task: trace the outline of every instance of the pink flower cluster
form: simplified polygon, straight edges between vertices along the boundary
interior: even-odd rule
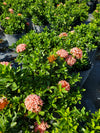
[[[0,110],[4,109],[6,107],[8,103],[7,98],[2,97],[1,99],[0,97]]]
[[[57,83],[62,85],[61,86],[63,89],[64,87],[66,91],[69,91],[70,89],[70,85],[67,81],[63,80],[62,80]]]
[[[12,14],[14,13],[14,10],[10,8],[9,9],[8,11]]]
[[[50,127],[48,125],[46,121],[46,124],[43,120],[39,126],[37,122],[36,121],[34,125],[35,125],[34,133],[35,131],[35,133],[40,132],[38,133],[43,133],[47,130],[45,129]]]
[[[8,20],[11,18],[9,17],[4,18],[7,20]]]
[[[71,49],[70,52],[70,53],[78,59],[81,59],[82,57],[82,50],[76,47],[75,47]]]
[[[31,111],[35,113],[37,113],[41,111],[41,107],[43,106],[43,102],[40,97],[40,96],[35,95],[31,94],[28,96],[27,97],[25,100],[25,105],[27,109],[27,110]]]
[[[1,65],[7,65],[5,66],[9,65],[9,62],[8,62],[2,61],[4,62],[0,62]]]
[[[57,56],[60,56],[62,58],[66,58],[68,56],[68,52],[66,50],[62,49],[59,50],[55,53],[59,55]]]
[[[76,60],[73,56],[72,58],[72,55],[68,55],[68,56],[65,60],[69,66],[73,66],[76,62]]]
[[[23,51],[26,50],[26,46],[28,45],[25,44],[19,44],[16,48],[16,52],[18,53]]]
[[[62,58],[67,58],[65,60],[69,66],[73,66],[76,63],[76,59],[81,59],[82,58],[82,50],[76,47],[75,47],[71,49],[70,52],[72,55],[68,55],[68,52],[66,50],[63,49],[61,49],[57,51],[56,54]],[[76,59],[74,57],[76,57]],[[73,56],[75,56],[73,57]]]
[[[59,34],[59,37],[65,37],[69,35],[65,32],[63,32]]]

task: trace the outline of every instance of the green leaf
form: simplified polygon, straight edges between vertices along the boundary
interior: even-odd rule
[[[36,119],[37,123],[40,124],[39,116],[37,114]]]
[[[39,115],[44,116],[45,112],[44,111],[40,111],[39,114]]]
[[[28,116],[31,120],[32,119],[34,118],[36,114],[30,111],[28,111]]]
[[[13,81],[12,87],[12,91],[18,90],[16,89],[18,88],[16,83],[14,82]]]
[[[100,130],[100,126],[97,126],[94,128]]]
[[[17,122],[12,122],[10,126],[11,126],[12,129],[15,125],[16,127]]]
[[[95,133],[95,131],[93,130],[89,133]]]

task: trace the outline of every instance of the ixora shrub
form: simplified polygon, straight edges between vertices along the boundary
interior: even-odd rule
[[[30,7],[34,4],[35,0],[24,0],[26,1],[18,0],[8,0],[10,1],[6,0],[1,2],[1,6],[3,10],[4,13],[6,11],[10,8],[14,10],[15,13],[16,11],[16,14],[20,13],[24,15],[26,17],[30,17],[32,14],[30,10],[28,9],[32,9]]]
[[[45,26],[49,25],[48,17],[50,16],[51,12],[52,8],[53,10],[54,5],[53,1],[47,0],[46,1],[44,0],[40,1],[42,0],[38,0],[34,3],[35,4],[31,6],[33,6],[32,9],[33,7],[32,12],[33,12],[32,16],[32,20],[33,24],[41,26],[45,25],[43,26],[47,25]],[[48,13],[48,16],[45,15]]]
[[[73,3],[69,1],[65,1],[67,2],[64,4],[61,3],[55,7],[55,8],[51,10],[50,14],[51,15],[47,14],[50,25],[50,28],[55,30],[59,33],[64,31],[66,29],[67,32],[72,29],[72,27],[76,25],[81,22],[84,22],[88,17],[88,8],[86,4],[85,3],[77,4],[73,2]]]
[[[80,49],[84,49],[84,48],[88,50],[89,51],[96,49],[98,41],[99,41],[99,40],[98,36],[99,37],[97,33],[98,31],[98,27],[96,23],[89,23],[88,25],[84,24],[79,25],[75,27],[74,26],[74,30],[69,32],[68,33],[67,39],[66,40],[66,44],[64,44],[68,47],[76,46],[80,48]]]
[[[94,18],[96,19],[100,19],[100,4],[97,4],[97,6],[93,13]]]
[[[100,119],[99,114],[100,116],[100,110],[99,110],[93,114],[91,116],[90,112],[86,112],[84,107],[80,110],[75,107],[73,110],[70,110],[69,106],[66,110],[64,109],[58,110],[58,112],[61,117],[61,118],[56,119],[54,125],[55,128],[52,131],[52,133],[58,133],[62,132],[64,133],[68,132],[73,133],[90,133],[88,132],[99,133],[100,131],[100,127],[99,122],[100,124]]]
[[[0,15],[1,15],[3,11],[2,8],[1,3],[4,1],[0,0]]]
[[[49,25],[49,28],[52,29],[56,30],[58,33],[63,32],[64,28],[65,29],[68,31],[74,26],[78,24],[76,23],[84,22],[88,17],[88,5],[87,7],[86,3],[80,3],[80,4],[75,1],[71,0],[73,1],[66,1],[65,4],[61,3],[60,3],[55,6],[55,3],[52,1],[48,1],[50,0],[44,1],[46,0],[42,1],[39,0],[34,3],[33,13],[32,22],[36,25],[42,26],[47,25]]]
[[[88,120],[84,125],[84,126],[81,131],[84,133],[84,132],[87,133],[85,132],[90,132],[99,133],[100,131],[100,108],[97,112],[96,111],[94,115],[93,113],[91,119]]]
[[[52,62],[52,60],[56,60],[56,56],[59,55],[56,52],[61,49],[66,50],[67,50],[67,55],[69,52],[72,56],[68,56],[70,57],[66,59],[67,63],[69,63],[71,67],[74,63],[76,65],[72,66],[75,67],[74,70],[79,69],[83,69],[84,71],[84,68],[88,67],[89,63],[87,51],[88,47],[88,44],[86,48],[86,46],[87,40],[83,41],[83,43],[82,42],[81,43],[82,39],[81,37],[76,37],[76,33],[69,32],[67,37],[64,32],[64,36],[61,36],[62,32],[60,35],[55,32],[54,31],[49,33],[47,32],[43,32],[38,34],[33,31],[32,31],[21,38],[13,47],[16,48],[17,53],[18,51],[19,46],[20,48],[19,51],[21,51],[24,49],[20,47],[21,45],[21,44],[25,44],[26,46],[25,48],[26,50],[22,52],[19,52],[18,58],[18,62],[22,63],[27,66],[28,64],[32,64],[28,67],[31,67],[32,69],[38,66],[39,68],[40,64],[46,62],[48,57],[49,59],[49,61]],[[82,57],[81,59],[74,59],[74,55],[70,53],[70,50],[75,47],[76,47],[82,50],[82,52],[80,53]],[[95,47],[94,45],[91,45],[91,49]],[[78,39],[81,39],[80,43],[79,45]],[[33,65],[36,61],[36,65],[33,66],[32,63]],[[73,37],[75,40],[72,41]],[[38,62],[42,62],[38,64],[37,63]],[[37,62],[36,60],[35,62],[35,57],[36,58]],[[71,62],[72,60],[72,64],[70,64]],[[55,56],[54,56],[55,54],[57,55]],[[74,35],[75,33],[75,37]],[[80,35],[79,33],[78,35]],[[29,55],[30,53],[30,57]],[[73,58],[71,57],[73,56]],[[34,57],[34,61],[33,60]],[[90,42],[89,43],[90,45]],[[84,46],[83,44],[84,43]],[[64,55],[64,52],[63,53]]]
[[[13,9],[10,8],[9,11],[10,13],[4,12],[0,17],[1,26],[3,27],[4,31],[4,33],[9,34],[17,34],[21,33],[26,32],[29,30],[26,19],[22,14],[21,16],[15,13],[11,13],[13,12],[14,12]]]
[[[55,4],[56,7],[58,3],[59,5],[61,3],[65,4],[65,2],[69,0],[67,0],[56,0],[52,2]],[[76,3],[85,3],[87,1],[85,0],[70,0],[70,3],[73,3],[71,4]]]
[[[19,67],[16,69],[9,65],[3,64],[1,62],[0,67],[0,123],[0,131],[5,133],[8,132],[8,133],[13,132],[19,132],[21,131],[30,133],[31,132],[45,132],[46,130],[51,132],[54,127],[52,121],[55,121],[59,115],[56,111],[61,109],[61,108],[65,109],[67,107],[71,107],[73,110],[73,106],[77,104],[81,99],[81,92],[85,91],[84,90],[79,88],[74,84],[80,79],[79,75],[69,76],[67,76],[66,81],[62,81],[58,79],[55,85],[53,86],[45,86],[45,84],[41,84],[38,78],[39,78],[43,81],[43,80],[39,74],[38,75],[28,69],[28,70],[24,68],[22,69]],[[53,80],[52,78],[52,82],[55,83]],[[48,81],[49,83],[49,78]]]

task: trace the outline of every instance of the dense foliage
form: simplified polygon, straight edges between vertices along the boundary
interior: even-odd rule
[[[82,95],[85,90],[78,85],[82,78],[80,75],[80,71],[89,70],[91,67],[90,52],[96,50],[100,43],[100,33],[99,4],[93,14],[95,19],[87,25],[82,23],[87,19],[88,15],[88,7],[85,0],[54,0],[56,1],[50,0],[9,0],[1,1],[0,2],[1,13],[0,11],[0,19],[1,25],[5,33],[9,34],[22,33],[28,32],[19,40],[10,47],[11,48],[15,49],[18,55],[14,62],[18,63],[17,67],[14,67],[14,64],[10,62],[0,62],[0,133],[33,133],[31,132],[40,133],[99,133],[100,131],[100,109],[92,115],[90,111],[86,111],[84,107],[80,109],[78,108],[81,103]],[[35,32],[37,31],[31,30],[29,33],[29,29],[30,23],[26,21],[31,18],[32,18],[33,23],[37,25],[47,25],[40,34]]]

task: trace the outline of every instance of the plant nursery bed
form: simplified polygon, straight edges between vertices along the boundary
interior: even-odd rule
[[[87,1],[77,0],[58,0],[54,1],[48,0],[27,0],[23,1],[13,0],[0,0],[0,24],[2,28],[0,31],[0,133],[100,133],[100,50],[95,48],[99,47],[100,39],[99,34],[100,30],[99,19],[97,21],[96,17],[99,18],[99,4],[97,8],[95,8],[97,0],[90,0],[87,7]],[[93,14],[90,13],[95,10]]]

